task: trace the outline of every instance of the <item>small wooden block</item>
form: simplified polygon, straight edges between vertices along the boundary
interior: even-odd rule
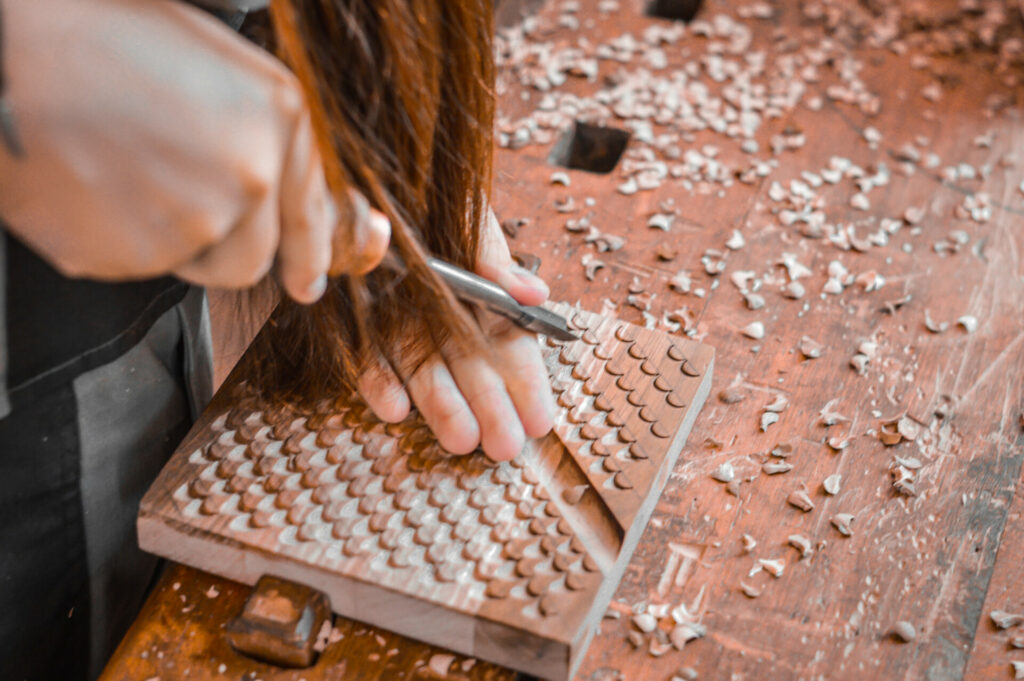
[[[242,377],[231,377],[143,499],[138,520],[140,544],[145,550],[251,585],[265,574],[280,574],[325,592],[337,613],[552,681],[571,679],[630,559],[710,387],[714,356],[711,347],[553,303],[552,310],[569,317],[586,338],[570,343],[540,343],[559,403],[553,434],[528,443],[516,461],[496,464],[479,452],[457,457],[442,450],[417,412],[398,425],[378,422],[356,396],[344,396],[311,413],[298,413],[282,405],[260,404],[244,393]],[[242,439],[247,446],[215,448],[216,458],[202,455],[215,443]],[[253,478],[241,495],[227,473]],[[248,450],[261,451],[257,465],[251,465]]]
[[[226,625],[225,633],[232,646],[242,653],[263,661],[287,667],[305,668],[311,666],[317,657],[314,648],[319,631],[330,618],[330,606],[324,594],[309,587],[282,580],[269,575],[261,578],[247,600],[240,614]]]

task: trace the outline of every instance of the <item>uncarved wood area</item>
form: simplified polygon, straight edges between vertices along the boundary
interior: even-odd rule
[[[554,297],[696,338],[717,348],[713,395],[691,434],[691,447],[676,466],[576,679],[591,681],[686,678],[715,679],[1012,679],[1022,627],[999,630],[989,620],[990,611],[1024,612],[1021,415],[1024,410],[1024,138],[1022,68],[1016,41],[1024,38],[1018,2],[706,1],[695,23],[683,25],[643,16],[643,0],[548,3],[525,35],[508,35],[502,44],[500,148],[493,204],[514,237],[513,249],[539,254]],[[628,148],[612,173],[601,175],[549,165],[551,148],[574,121],[632,131]],[[154,597],[178,628],[205,629],[212,601],[200,599],[187,614],[165,589]],[[341,668],[306,678],[377,678],[383,663],[360,650]],[[681,652],[665,645],[681,606],[700,623]],[[179,644],[148,638],[169,658]],[[118,659],[143,650],[134,638]],[[165,625],[145,616],[139,632]]]

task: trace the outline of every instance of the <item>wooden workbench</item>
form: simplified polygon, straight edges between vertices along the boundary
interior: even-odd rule
[[[539,255],[554,297],[600,311],[610,300],[622,318],[643,324],[642,312],[626,302],[630,287],[650,299],[650,323],[662,323],[662,314],[687,306],[693,335],[717,348],[714,395],[725,390],[746,396],[741,402],[709,401],[694,430],[578,678],[592,681],[664,679],[694,671],[700,679],[1008,679],[1024,652],[1007,646],[1023,629],[997,631],[987,614],[994,609],[1024,613],[1024,187],[1024,68],[997,69],[991,51],[915,60],[933,40],[908,36],[903,46],[870,47],[874,35],[859,3],[828,2],[821,20],[800,9],[817,3],[779,3],[770,17],[742,19],[754,31],[750,51],[763,50],[771,63],[832,35],[835,51],[860,63],[859,77],[880,105],[851,106],[828,95],[848,62],[832,57],[809,82],[800,103],[761,124],[757,154],[742,153],[738,141],[707,130],[682,143],[683,150],[717,146],[718,159],[743,171],[754,157],[779,161],[767,176],[729,185],[666,178],[657,189],[622,195],[620,168],[607,176],[569,169],[570,186],[551,183],[550,143],[498,150],[494,206],[502,219],[525,218],[512,248]],[[248,589],[175,565],[165,575],[104,674],[104,681],[159,679],[361,679],[436,678],[428,663],[437,650],[347,621],[315,669],[295,672],[270,669],[234,655],[219,629],[239,608]],[[888,243],[850,248],[782,224],[770,186],[827,168],[834,155],[873,171],[880,160],[892,171],[888,184],[871,189],[867,209],[851,207],[852,180],[818,189],[830,224],[856,225],[859,240],[879,230],[881,218],[903,219],[909,207],[925,210],[886,236]],[[592,46],[628,32],[638,39],[646,26],[666,23],[642,16],[640,0],[621,0],[620,10],[581,0],[574,30],[560,2],[543,7],[533,34],[560,49],[584,35]],[[657,656],[634,631],[630,616],[650,604],[687,605],[708,629],[704,638]],[[522,70],[505,65],[500,85],[502,128],[513,138],[516,122],[535,111],[544,93],[521,83]],[[589,97],[620,69],[642,66],[641,54],[629,65],[601,59],[597,78],[570,77],[555,90]],[[626,238],[622,249],[600,253],[564,223],[588,215],[600,232]],[[670,69],[705,55],[707,38],[690,35],[665,48]],[[904,414],[915,422],[917,439],[886,447],[877,436],[881,424]],[[763,309],[749,310],[732,278],[746,270],[762,282]],[[862,279],[835,295],[822,292],[833,259]],[[800,300],[780,294],[788,278],[784,253],[808,269]],[[449,678],[510,680],[514,673],[468,661]],[[791,471],[768,476],[761,467],[779,443],[791,445]],[[671,197],[678,212],[668,232],[647,227],[648,216]],[[895,491],[890,470],[897,457],[910,467],[916,496]],[[976,220],[956,209],[987,192],[992,215]],[[701,260],[709,248],[723,252],[724,272],[707,274]],[[755,2],[706,1],[704,19]],[[769,139],[783,133],[804,143],[772,156]],[[822,357],[808,360],[797,348],[805,335],[824,346]],[[690,273],[691,293],[672,291],[667,283],[682,268]],[[761,430],[764,407],[785,397],[778,421]],[[805,513],[786,502],[801,487],[816,506]],[[814,553],[803,559],[787,538],[796,533],[809,539]],[[955,16],[955,2],[928,2],[931,17]],[[915,640],[903,643],[890,633],[898,621],[914,626]],[[580,259],[588,253],[605,263],[588,282]],[[824,427],[821,412],[827,405],[850,420]],[[821,483],[833,473],[843,476],[837,495],[825,494]],[[782,558],[785,570],[775,578],[757,562]],[[922,159],[905,175],[906,145],[915,146]],[[659,242],[679,250],[672,262],[655,257]],[[734,470],[733,494],[719,481],[724,463]],[[841,534],[831,520],[851,513],[850,536]],[[740,332],[757,320],[766,332],[758,341]],[[1024,26],[1015,14],[1005,29],[1024,40]],[[969,164],[980,177],[945,170],[960,163]],[[725,248],[735,229],[743,235],[743,247]],[[858,351],[867,356],[862,373],[850,365]],[[938,334],[925,329],[928,323],[955,322]],[[828,14],[845,8],[853,12],[837,21]],[[559,212],[569,197],[575,210]],[[899,30],[920,28],[906,19]]]

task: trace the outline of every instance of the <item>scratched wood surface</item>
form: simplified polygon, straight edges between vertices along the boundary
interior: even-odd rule
[[[727,41],[689,32],[663,47],[670,70],[692,61],[701,66],[690,78],[718,91],[709,52],[748,67],[763,52],[767,74],[752,78],[781,92],[798,81],[799,100],[761,118],[752,155],[719,131],[697,130],[676,142],[683,149],[726,164],[733,183],[667,176],[653,189],[620,194],[625,160],[608,176],[567,169],[570,185],[553,184],[549,154],[559,134],[536,124],[538,107],[560,126],[576,117],[626,129],[628,120],[542,101],[551,92],[585,98],[625,81],[651,57],[636,50],[626,62],[600,58],[594,78],[570,75],[560,83],[543,82],[547,69],[502,67],[501,112],[507,142],[528,116],[533,128],[498,154],[494,205],[501,219],[525,218],[512,248],[539,254],[554,297],[599,310],[607,298],[622,319],[664,326],[680,323],[717,350],[714,395],[724,391],[741,402],[710,401],[691,434],[691,451],[676,467],[579,674],[588,681],[685,678],[720,679],[1010,679],[1021,652],[1007,643],[1022,630],[996,631],[987,613],[1024,610],[1024,495],[1022,426],[1024,371],[1024,132],[1021,69],[1012,44],[1000,53],[975,37],[950,56],[932,54],[937,42],[956,46],[984,12],[960,14],[957,3],[771,3],[765,19],[750,1],[706,1],[700,19],[726,15],[751,29],[751,46],[738,56],[709,46]],[[549,66],[567,45],[592,55],[597,45],[668,23],[642,16],[642,3],[584,1],[574,13],[557,1],[541,10],[530,41],[551,43],[536,60]],[[664,607],[681,605],[699,617],[707,635],[662,654],[658,630],[641,634],[632,620],[645,609],[664,623]],[[794,204],[791,180],[830,169],[832,156],[847,159],[870,177],[884,161],[891,173],[854,208],[855,177],[824,183]],[[974,3],[982,9],[1000,5],[1008,16],[997,35],[1000,45],[1024,36],[1014,3]],[[886,447],[878,431],[904,414],[911,439]],[[377,673],[376,662],[353,656],[343,679]],[[588,216],[600,233],[566,231],[566,221]],[[761,430],[765,407],[786,398],[777,422]],[[804,335],[824,347],[820,358],[808,359],[799,349]],[[651,213],[673,214],[669,232],[647,227]],[[764,307],[751,311],[733,277],[737,282],[764,298]],[[901,642],[889,633],[899,621],[914,627],[914,641]],[[804,513],[786,499],[803,488],[815,507]],[[765,176],[744,174],[754,159],[778,162]],[[599,238],[605,234],[626,239],[621,249],[598,252]],[[689,273],[689,294],[667,286],[681,269]],[[588,282],[581,260],[586,255],[605,263]],[[796,300],[782,294],[794,274],[806,293]],[[813,238],[812,213],[825,213],[824,238]],[[893,8],[897,17],[889,37],[876,25]],[[759,341],[740,332],[754,321],[765,326]],[[768,476],[763,466],[783,461],[791,471]],[[670,262],[655,256],[659,243],[678,251]],[[838,493],[826,494],[823,481],[841,474]],[[807,557],[788,541],[792,535],[807,540]],[[744,236],[742,248],[725,247],[736,229]],[[896,480],[912,480],[913,496],[895,489]],[[977,321],[972,331],[954,322],[965,315]],[[630,150],[653,146],[634,135]],[[179,627],[196,614],[172,613]],[[803,216],[786,225],[784,209]],[[118,663],[142,650],[128,646]],[[144,617],[136,628],[157,627]]]

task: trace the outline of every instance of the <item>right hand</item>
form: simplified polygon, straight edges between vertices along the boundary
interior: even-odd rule
[[[353,191],[351,205],[336,206],[329,192],[300,84],[278,60],[242,39],[209,15],[173,0],[4,0],[6,94],[27,155],[15,160],[0,146],[0,213],[11,231],[67,276],[115,280],[135,279],[172,274],[201,285],[240,288],[255,284],[275,265],[284,291],[299,302],[310,303],[322,295],[328,274],[363,273],[374,267],[387,251],[391,223]]]

